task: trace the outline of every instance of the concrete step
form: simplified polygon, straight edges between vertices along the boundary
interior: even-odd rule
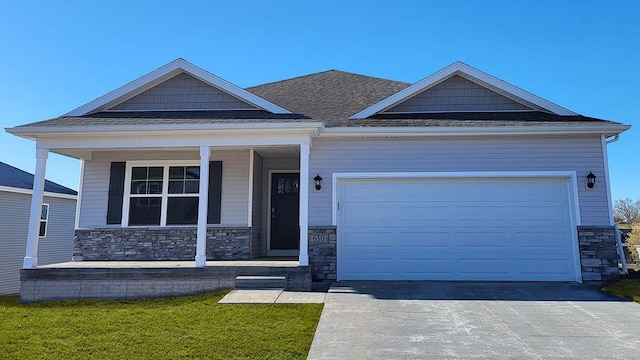
[[[286,276],[259,276],[254,275],[250,276],[236,276],[235,281],[235,289],[286,289],[287,280]]]

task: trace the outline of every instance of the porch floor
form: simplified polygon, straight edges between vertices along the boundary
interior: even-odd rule
[[[101,268],[128,269],[133,268],[148,269],[157,268],[195,268],[195,261],[72,261],[67,262],[38,266],[38,269],[49,269],[72,268],[82,269]],[[281,259],[275,260],[261,258],[254,260],[238,260],[216,261],[207,260],[206,265],[207,268],[212,267],[299,267],[299,260],[285,260]]]

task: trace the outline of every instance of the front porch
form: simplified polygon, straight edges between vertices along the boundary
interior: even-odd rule
[[[79,299],[140,299],[189,295],[235,288],[236,276],[275,276],[286,277],[286,290],[297,291],[312,291],[311,271],[310,267],[300,267],[298,261],[284,258],[239,261],[208,261],[206,267],[197,267],[193,261],[93,261],[69,262],[42,266],[35,269],[22,269],[20,296],[22,302],[31,302]]]

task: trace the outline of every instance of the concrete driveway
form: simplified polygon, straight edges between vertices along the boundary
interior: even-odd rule
[[[611,296],[592,286],[576,284],[532,283],[492,283],[406,282],[341,282],[333,285],[325,300],[325,305],[308,359],[640,359],[640,305]]]

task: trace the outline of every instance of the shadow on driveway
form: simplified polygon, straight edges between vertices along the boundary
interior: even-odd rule
[[[333,284],[329,292],[337,294],[341,293],[366,294],[376,299],[399,300],[488,300],[511,301],[603,301],[626,302],[631,301],[600,291],[598,286],[570,283],[525,282],[521,283],[507,282],[456,282],[434,281],[341,281]]]

